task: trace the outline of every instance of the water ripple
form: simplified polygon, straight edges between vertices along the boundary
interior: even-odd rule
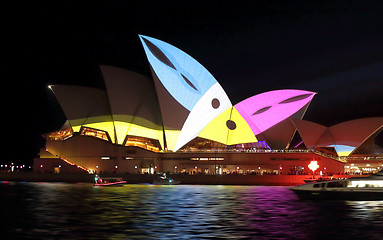
[[[327,239],[336,237],[338,239],[382,239],[383,215],[383,201],[367,202],[353,201],[319,202],[299,200],[293,192],[285,187],[241,186],[210,186],[188,185],[169,186],[129,185],[119,188],[107,188],[95,187],[89,184],[39,183],[9,183],[0,185],[0,210],[2,214],[0,231],[11,239]]]

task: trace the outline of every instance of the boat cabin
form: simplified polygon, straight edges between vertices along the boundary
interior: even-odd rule
[[[313,188],[383,188],[383,180],[343,180],[339,181],[319,182],[313,184]]]

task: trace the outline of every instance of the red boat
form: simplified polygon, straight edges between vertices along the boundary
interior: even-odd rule
[[[122,180],[122,178],[100,178],[97,174],[95,177],[95,182],[94,186],[122,186],[126,184],[127,182]]]

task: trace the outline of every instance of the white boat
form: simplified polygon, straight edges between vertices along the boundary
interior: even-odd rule
[[[382,171],[378,173],[367,177],[355,177],[347,179],[341,180],[325,181],[309,183],[297,186],[291,188],[300,198],[305,199],[323,199],[346,200],[383,200],[383,173]]]
[[[153,185],[175,185],[180,184],[180,182],[172,179],[172,178],[167,177],[165,172],[164,174],[163,172],[163,175],[158,179],[153,181]]]
[[[122,186],[126,184],[127,182],[122,180],[122,178],[102,178],[97,175],[95,175],[95,182],[94,186]]]

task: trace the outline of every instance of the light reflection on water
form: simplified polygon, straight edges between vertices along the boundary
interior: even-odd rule
[[[293,192],[285,187],[239,186],[211,186],[189,185],[165,186],[139,185],[127,185],[123,187],[110,188],[94,187],[90,184],[38,183],[0,183],[1,233],[17,239],[25,238],[34,239],[229,239],[327,239],[331,238],[344,239],[382,239],[383,215],[383,201],[334,201],[320,202],[299,200]]]

